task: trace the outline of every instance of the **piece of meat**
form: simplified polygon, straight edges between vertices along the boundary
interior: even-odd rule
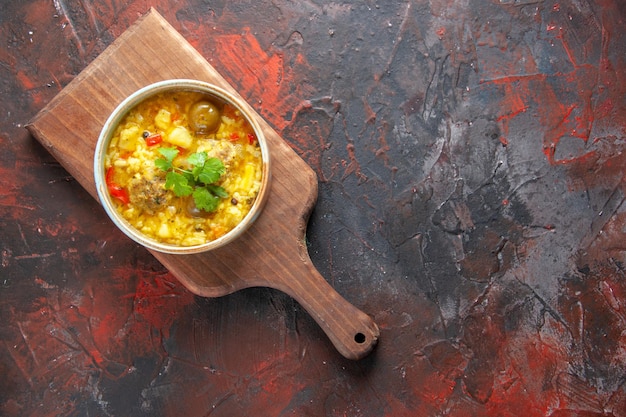
[[[171,193],[165,189],[165,178],[160,176],[156,176],[149,180],[144,177],[134,178],[129,182],[129,196],[131,203],[141,209],[151,211],[155,211],[166,205],[168,205],[172,197]]]

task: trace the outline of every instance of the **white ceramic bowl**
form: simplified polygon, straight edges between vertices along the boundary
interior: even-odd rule
[[[183,79],[174,79],[158,82],[144,87],[132,94],[116,107],[103,126],[96,145],[94,159],[94,175],[98,196],[106,212],[116,226],[129,237],[138,243],[149,249],[164,253],[177,254],[189,254],[203,252],[221,247],[238,238],[247,230],[258,217],[269,194],[270,176],[270,157],[265,136],[258,123],[246,106],[237,98],[223,89],[211,84],[202,81]],[[107,149],[117,125],[129,111],[141,102],[155,94],[182,90],[198,91],[214,97],[220,101],[234,106],[241,112],[253,128],[261,150],[263,167],[261,188],[249,212],[236,227],[221,237],[203,244],[194,246],[179,246],[162,243],[140,232],[118,213],[107,188],[104,162]]]

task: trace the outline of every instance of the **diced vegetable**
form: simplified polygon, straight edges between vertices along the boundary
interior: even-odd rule
[[[168,110],[164,109],[160,109],[156,116],[155,117],[155,124],[157,128],[162,130],[164,131],[168,130],[171,126],[171,114]]]
[[[164,224],[161,224],[159,229],[157,233],[162,238],[167,238],[171,236],[170,230],[167,224],[166,223],[162,223]]]
[[[120,186],[114,181],[115,169],[112,165],[106,172],[105,177],[107,188],[111,196],[121,202],[125,205],[129,203],[130,199],[127,190]]]
[[[131,151],[135,149],[135,141],[138,136],[141,136],[141,129],[136,125],[131,125],[121,130],[119,138],[118,147],[123,150],[127,151]]]
[[[154,135],[150,135],[144,139],[146,139],[146,145],[149,146],[153,146],[158,144],[162,142],[163,138],[162,139],[162,135],[158,134],[152,134]]]
[[[186,128],[182,126],[177,126],[168,135],[166,140],[170,143],[181,147],[185,149],[189,148],[192,144],[193,140],[192,136]]]
[[[241,186],[242,190],[247,190],[251,188],[254,179],[253,177],[255,173],[255,167],[252,165],[248,163],[249,164],[246,164],[244,169],[244,173],[241,180]]]

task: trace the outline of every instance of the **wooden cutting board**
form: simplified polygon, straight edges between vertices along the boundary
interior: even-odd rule
[[[317,198],[317,178],[314,172],[250,106],[246,104],[252,114],[256,116],[266,136],[270,151],[272,176],[271,189],[267,204],[258,219],[242,238],[221,249],[202,254],[186,255],[171,255],[152,251],[153,255],[188,289],[197,295],[209,297],[223,296],[243,288],[259,286],[275,288],[288,294],[301,304],[318,323],[341,354],[350,359],[360,359],[369,353],[378,341],[379,329],[370,317],[349,303],[334,290],[312,265],[305,243],[306,224]],[[108,116],[123,99],[140,88],[164,79],[189,78],[213,83],[239,96],[220,74],[155,10],[150,10],[114,42],[55,97],[26,127],[33,135],[93,197],[97,199],[93,170],[93,157],[97,138]]]

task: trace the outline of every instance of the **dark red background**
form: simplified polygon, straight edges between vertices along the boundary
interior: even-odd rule
[[[421,0],[396,2],[248,1],[42,1],[6,0],[0,13],[0,415],[5,416],[519,416],[626,416],[626,186],[626,3],[620,0]],[[87,65],[152,5],[241,93],[319,175],[320,195],[308,229],[309,252],[317,268],[346,299],[373,317],[381,328],[380,344],[369,357],[355,363],[340,356],[311,318],[290,298],[272,289],[250,289],[217,299],[196,298],[146,252],[117,232],[100,207],[26,131],[24,125]]]

